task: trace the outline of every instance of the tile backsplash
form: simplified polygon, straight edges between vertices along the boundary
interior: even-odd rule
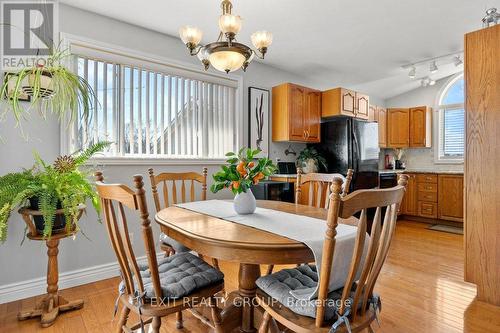
[[[423,148],[421,149],[413,148],[411,149],[405,149],[402,159],[406,164],[406,169],[429,169],[439,171],[463,171],[463,164],[453,164],[435,163],[434,156],[434,148]],[[381,149],[380,151],[379,166],[382,170],[384,167],[385,155],[388,154],[394,156],[395,154],[393,149]]]

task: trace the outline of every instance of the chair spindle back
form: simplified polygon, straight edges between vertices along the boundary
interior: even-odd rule
[[[201,200],[206,200],[207,188],[207,175],[208,171],[205,166],[201,174],[193,172],[181,173],[161,173],[157,175],[154,174],[154,170],[150,167],[149,172],[155,206],[157,212],[164,208],[168,207],[172,204],[184,203],[188,202],[186,192],[186,183],[188,183],[189,189],[189,201],[195,201],[195,184],[197,183],[201,184]],[[163,198],[163,205],[162,207],[159,191],[160,185]],[[177,182],[180,182],[180,198],[178,195],[178,186]],[[169,183],[171,183],[169,191]]]
[[[328,209],[330,202],[330,198],[332,182],[334,178],[340,178],[345,181],[343,183],[342,197],[348,194],[353,174],[353,169],[348,169],[346,177],[340,174],[335,173],[333,174],[326,174],[314,173],[302,174],[300,167],[297,171],[296,191],[295,189],[296,198],[295,203],[304,204],[315,207]]]
[[[127,295],[135,295],[138,291],[141,295],[144,291],[144,285],[140,273],[137,261],[129,235],[127,219],[124,206],[139,214],[140,221],[142,228],[143,239],[156,297],[162,297],[155,246],[146,200],[143,179],[142,175],[135,175],[133,178],[136,191],[134,191],[125,185],[119,184],[105,184],[102,172],[95,172],[96,188],[101,201],[101,206],[104,214],[104,219],[111,243],[117,257],[125,286]],[[118,216],[115,208],[118,207]]]

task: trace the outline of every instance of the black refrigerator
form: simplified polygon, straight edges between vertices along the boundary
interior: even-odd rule
[[[327,161],[327,170],[321,170],[328,173],[339,173],[345,176],[348,169],[353,169],[354,173],[350,191],[354,191],[360,189],[365,189],[374,188],[379,186],[379,179],[378,175],[379,159],[378,127],[377,123],[360,120],[349,117],[339,116],[327,120],[321,124],[321,143],[309,145],[315,148]]]

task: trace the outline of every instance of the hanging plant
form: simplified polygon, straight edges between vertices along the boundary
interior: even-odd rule
[[[62,119],[67,115],[70,124],[75,120],[80,109],[82,118],[88,119],[91,110],[95,107],[94,102],[96,98],[94,90],[86,80],[61,64],[61,60],[70,54],[63,51],[54,51],[44,65],[23,68],[15,73],[7,73],[0,89],[0,95],[14,115],[17,123],[19,123],[21,119],[29,110],[32,106],[37,106],[44,117],[48,110]],[[26,101],[26,95],[30,100],[28,104],[21,104],[20,101]]]

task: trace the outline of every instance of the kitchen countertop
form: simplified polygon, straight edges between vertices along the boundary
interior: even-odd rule
[[[400,170],[384,169],[380,169],[379,172],[380,174],[389,173],[422,173],[441,174],[458,174],[460,175],[465,173],[463,171],[447,170],[441,170],[421,169],[413,169],[409,168],[409,169]]]
[[[297,174],[275,174],[271,175],[271,177],[275,177],[290,178],[296,178],[297,176]]]

